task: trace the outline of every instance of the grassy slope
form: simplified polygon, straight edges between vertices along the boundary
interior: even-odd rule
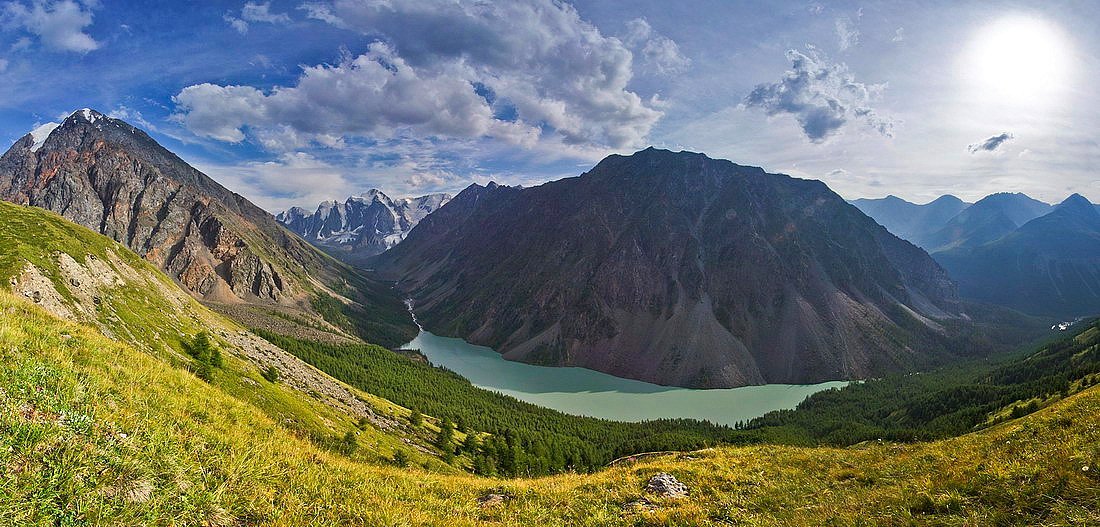
[[[66,253],[79,263],[86,263],[90,254],[102,262],[106,262],[124,278],[124,283],[99,290],[101,302],[94,307],[94,314],[77,314],[80,321],[110,332],[116,338],[148,354],[141,362],[159,361],[177,368],[189,368],[194,362],[183,352],[183,341],[202,331],[210,332],[226,354],[225,366],[217,371],[211,383],[226,394],[253,405],[297,436],[309,438],[316,444],[335,446],[348,430],[357,433],[359,447],[356,458],[377,461],[388,459],[399,449],[409,454],[413,463],[446,472],[456,471],[433,456],[424,454],[406,444],[404,438],[425,445],[433,437],[434,425],[430,423],[422,430],[382,431],[372,426],[358,427],[358,418],[334,407],[321,397],[308,396],[283,384],[273,384],[265,380],[255,364],[238,356],[239,352],[218,335],[243,332],[243,328],[207,309],[180,290],[173,281],[150,264],[120,244],[45,210],[19,206],[0,201],[0,289],[7,287],[11,278],[19,276],[28,263],[43,271],[74,312],[80,313],[79,303],[60,269],[56,253]],[[381,398],[355,390],[356,396],[371,406],[376,413],[388,416],[404,416],[409,411]]]
[[[1100,389],[1086,390],[1027,417],[954,439],[909,445],[871,444],[845,449],[762,446],[718,449],[647,459],[594,474],[507,481],[397,469],[335,455],[291,434],[261,410],[133,348],[104,338],[87,327],[59,321],[28,302],[0,293],[0,407],[0,525],[85,524],[468,525],[490,520],[502,525],[806,525],[1013,524],[1084,525],[1100,521],[1100,422]],[[681,500],[655,500],[655,512],[626,512],[622,505],[641,496],[643,482],[656,471],[669,471],[689,485],[692,496]],[[497,508],[479,509],[475,499],[497,488],[517,497]]]

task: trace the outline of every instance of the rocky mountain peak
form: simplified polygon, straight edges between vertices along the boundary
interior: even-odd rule
[[[510,359],[547,365],[580,366],[650,382],[697,387],[724,387],[767,382],[803,382],[859,376],[899,368],[899,357],[920,357],[923,346],[945,336],[935,319],[957,317],[959,310],[954,284],[926,253],[890,234],[818,181],[803,180],[694,153],[647,149],[630,156],[611,155],[583,175],[526,188],[469,187],[418,225],[401,244],[372,261],[372,266],[414,299],[418,316],[428,330],[493,347]],[[903,334],[913,345],[904,349],[885,335]]]
[[[278,264],[262,257],[248,245],[246,231],[258,231],[253,238],[268,240],[274,247],[284,247],[289,238],[261,209],[229,191],[164,148],[144,132],[119,119],[114,119],[87,108],[75,111],[59,123],[49,123],[36,128],[0,157],[0,199],[49,209],[123,243],[180,280],[196,296],[213,300],[240,301],[292,302],[306,291],[286,279],[297,264],[289,260]]]
[[[343,201],[329,200],[320,203],[313,214],[300,207],[295,207],[277,215],[276,219],[285,226],[315,245],[336,257],[354,264],[359,264],[399,243],[411,229],[425,217],[444,205],[451,199],[451,195],[441,193],[394,200],[378,189],[371,189],[361,194],[350,196]]]

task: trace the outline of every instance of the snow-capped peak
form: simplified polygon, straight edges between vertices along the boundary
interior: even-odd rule
[[[101,114],[89,108],[84,108],[80,110],[80,112],[84,119],[89,122],[93,123],[104,116]]]
[[[435,194],[413,198],[392,199],[378,189],[371,189],[358,195],[348,197],[344,203],[334,200],[322,202],[313,214],[307,214],[301,209],[292,209],[278,215],[276,219],[296,233],[318,245],[325,247],[345,247],[359,256],[376,254],[394,246],[404,238],[419,221],[448,201],[451,197],[446,194]]]
[[[30,132],[33,142],[30,151],[35,152],[39,150],[42,147],[49,136],[61,123],[50,122],[39,126]]]
[[[74,112],[65,120],[82,120],[88,123],[93,124],[98,121],[108,119],[105,115],[95,110],[88,108],[83,108]]]

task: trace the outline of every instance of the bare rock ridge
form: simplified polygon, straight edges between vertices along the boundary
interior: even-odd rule
[[[0,199],[48,209],[128,246],[178,280],[193,295],[207,301],[293,306],[309,310],[311,295],[331,284],[364,283],[361,278],[282,227],[270,214],[196,170],[135,127],[90,109],[76,111],[58,125],[41,127],[21,138],[0,159]],[[353,301],[370,302],[365,291],[345,291]],[[400,309],[400,302],[393,300],[393,309]]]
[[[427,329],[493,347],[509,359],[548,365],[579,366],[660,384],[713,388],[765,383],[802,383],[863,377],[914,366],[938,353],[949,336],[939,321],[961,316],[955,284],[924,251],[894,236],[818,181],[797,179],[688,152],[675,153],[651,148],[629,156],[612,155],[583,175],[529,188],[472,185],[422,221],[401,244],[375,258],[373,265],[415,301],[417,315]]]
[[[286,227],[335,257],[351,264],[360,264],[370,257],[385,251],[399,243],[418,222],[451,199],[449,194],[440,193],[395,200],[375,188],[361,195],[348,197],[344,202],[333,200],[322,202],[313,213],[299,207],[294,207],[277,215],[276,219]]]

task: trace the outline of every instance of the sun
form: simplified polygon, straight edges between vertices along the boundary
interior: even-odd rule
[[[1042,19],[1025,15],[1013,15],[996,20],[979,30],[964,53],[961,62],[961,76],[977,91],[977,95],[990,102],[1014,105],[1037,105],[1049,102],[1051,98],[1067,88],[1072,64],[1072,48],[1060,28]]]

